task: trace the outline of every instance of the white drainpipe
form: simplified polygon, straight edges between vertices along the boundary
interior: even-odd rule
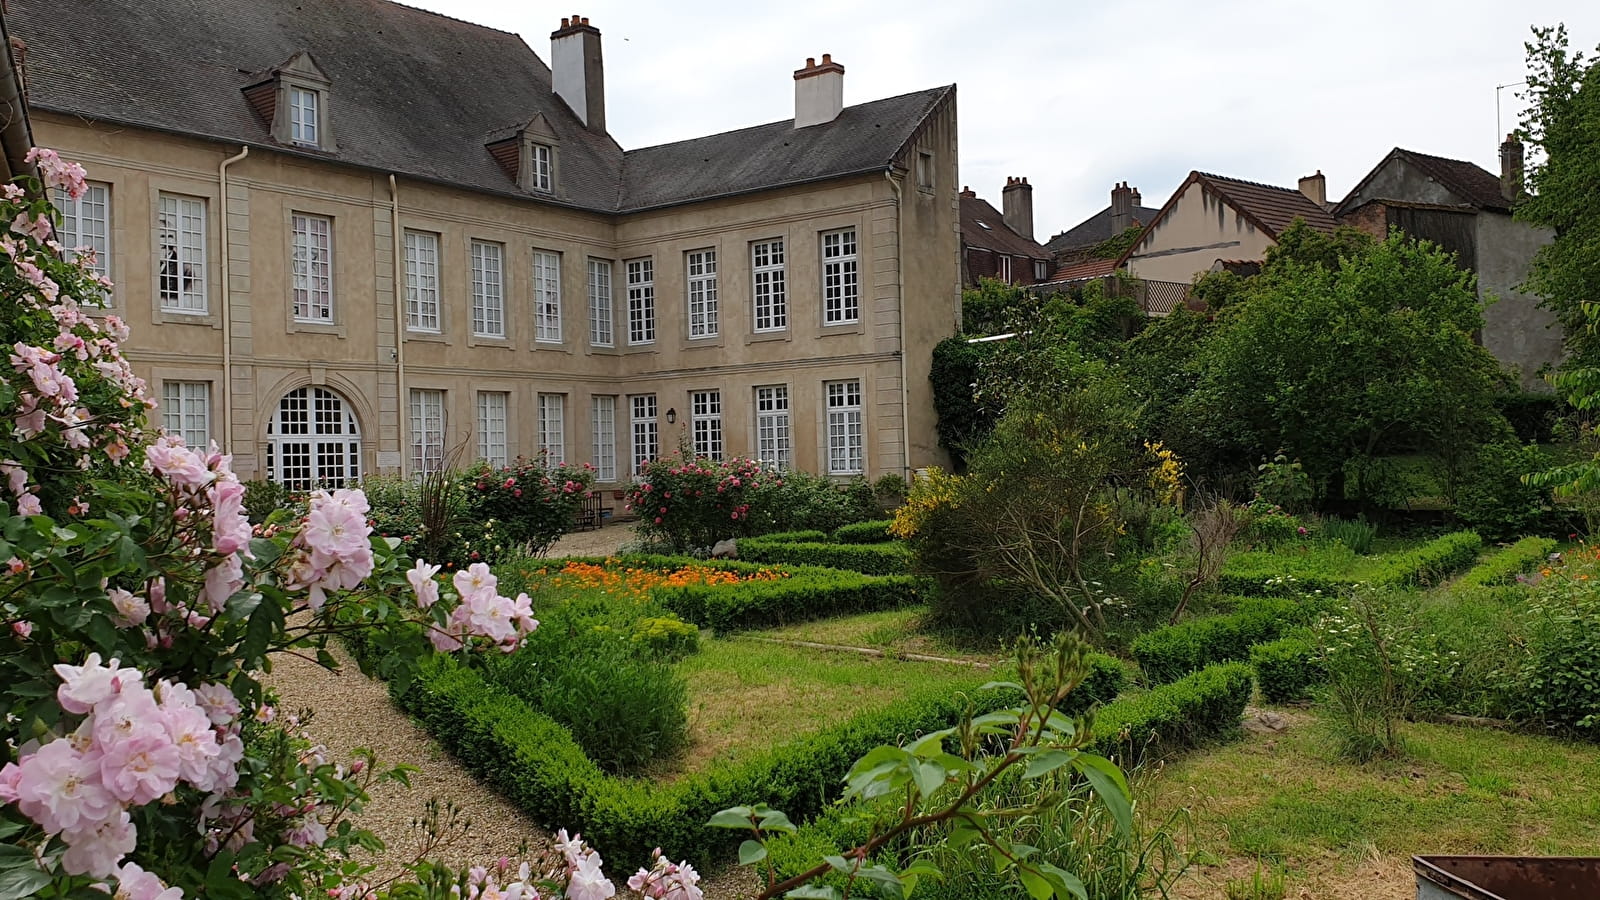
[[[219,237],[221,241],[221,303],[223,346],[223,383],[221,392],[223,403],[223,453],[233,453],[232,378],[231,289],[230,272],[230,244],[228,238],[228,167],[248,156],[249,146],[242,146],[239,153],[222,161],[219,166],[220,201],[219,206]]]

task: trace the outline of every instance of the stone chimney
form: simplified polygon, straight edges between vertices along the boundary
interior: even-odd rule
[[[795,110],[794,127],[798,129],[831,122],[839,115],[843,107],[843,76],[845,69],[841,64],[832,61],[830,54],[824,53],[820,64],[813,58],[807,58],[805,67],[794,71],[795,89]]]
[[[1310,200],[1320,207],[1327,209],[1325,176],[1321,173],[1319,168],[1314,175],[1301,177],[1298,182],[1299,191]]]
[[[1008,177],[1007,182],[1002,192],[1003,219],[1006,225],[1022,236],[1030,240],[1034,238],[1033,221],[1032,188],[1028,183],[1026,177],[1018,178]]]
[[[1524,170],[1524,145],[1511,133],[1500,146],[1501,176],[1501,194],[1508,203],[1514,203],[1522,193]]]
[[[1117,183],[1111,192],[1111,236],[1118,235],[1133,225],[1132,217],[1135,191],[1128,186],[1126,182]]]
[[[603,68],[600,31],[589,24],[589,18],[574,15],[561,20],[561,27],[552,33],[551,64],[553,88],[593,133],[606,133]]]
[[[960,196],[964,198],[976,198],[976,193],[968,186],[963,186]]]
[[[1138,188],[1130,188],[1131,192],[1131,199],[1130,203],[1131,209],[1136,211],[1142,204],[1142,198]]]

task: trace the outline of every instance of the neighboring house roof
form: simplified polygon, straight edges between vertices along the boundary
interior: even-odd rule
[[[1055,236],[1045,243],[1045,249],[1054,255],[1066,250],[1096,245],[1112,237],[1111,210],[1109,206],[1074,227]],[[1133,225],[1146,226],[1161,211],[1156,208],[1137,206],[1132,211]]]
[[[1297,189],[1285,188],[1197,171],[1192,172],[1173,193],[1157,215],[1145,225],[1145,229],[1117,261],[1120,268],[1142,244],[1160,219],[1170,211],[1193,184],[1197,183],[1231,207],[1274,240],[1297,219],[1303,219],[1310,228],[1327,233],[1333,232],[1338,225],[1330,212],[1312,201]]]
[[[1362,195],[1369,184],[1379,171],[1393,160],[1403,160],[1418,169],[1467,204],[1479,209],[1507,212],[1512,208],[1503,195],[1500,177],[1471,162],[1429,155],[1396,147],[1353,188],[1335,209],[1335,213],[1343,213],[1355,198]],[[1407,198],[1367,198],[1403,201]]]
[[[609,212],[672,204],[882,168],[902,149],[952,86],[848,108],[833,122],[796,131],[786,122],[625,153],[609,135],[593,133],[553,91],[550,68],[516,35],[382,0],[75,0],[12,0],[7,8],[12,32],[26,41],[29,102],[37,109],[329,160],[460,187]],[[336,151],[331,153],[279,144],[241,90],[300,53],[309,53],[331,82],[328,106]],[[554,196],[521,190],[484,146],[491,136],[533,119],[541,114],[558,141],[558,177]]]
[[[965,245],[1010,255],[1048,261],[1049,255],[1040,244],[1021,235],[1005,224],[1002,214],[986,201],[974,196],[961,195],[960,208],[962,239]]]
[[[1253,276],[1260,273],[1263,261],[1257,260],[1217,259],[1212,266],[1212,271],[1220,272],[1224,271],[1240,276]]]
[[[1117,271],[1118,263],[1116,259],[1093,259],[1058,268],[1047,281],[1039,283],[1036,287],[1064,286],[1110,275]]]

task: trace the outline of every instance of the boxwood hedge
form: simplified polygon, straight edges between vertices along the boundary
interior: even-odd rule
[[[1326,680],[1327,676],[1316,641],[1310,629],[1300,628],[1292,631],[1279,639],[1257,645],[1250,650],[1250,662],[1255,671],[1263,699],[1271,703],[1287,703],[1308,698],[1312,688]]]
[[[1252,645],[1275,639],[1290,628],[1309,622],[1323,605],[1315,598],[1254,597],[1241,599],[1234,613],[1193,620],[1147,632],[1133,641],[1131,652],[1151,684],[1167,683],[1217,662],[1248,660]]]
[[[893,521],[886,519],[861,522],[842,526],[834,532],[833,540],[838,543],[847,544],[866,544],[887,543],[895,539],[888,531]]]
[[[1385,555],[1380,565],[1360,578],[1328,573],[1285,573],[1282,561],[1254,553],[1249,560],[1236,560],[1226,567],[1219,581],[1219,588],[1226,593],[1260,596],[1306,593],[1318,591],[1329,593],[1363,582],[1374,585],[1421,586],[1436,584],[1452,573],[1467,567],[1475,560],[1482,547],[1482,538],[1474,532],[1462,531],[1444,535],[1414,549]]]
[[[738,541],[738,550],[741,560],[783,564],[820,566],[854,571],[876,575],[903,575],[911,570],[911,555],[909,549],[899,543],[846,544],[837,543],[776,541],[769,538],[749,538]]]

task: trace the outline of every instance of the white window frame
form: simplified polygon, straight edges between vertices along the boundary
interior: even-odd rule
[[[407,229],[404,233],[404,264],[406,300],[407,331],[436,334],[442,332],[442,313],[440,301],[439,237],[437,233]]]
[[[611,261],[591,258],[587,262],[587,288],[590,329],[590,342],[592,346],[609,348],[614,346],[613,266]]]
[[[207,277],[207,222],[207,198],[161,192],[158,196],[158,233],[156,266],[160,307],[164,312],[191,315],[203,315],[209,312]]]
[[[591,428],[593,461],[596,471],[596,480],[604,484],[617,481],[617,458],[616,425],[617,397],[612,395],[592,395],[591,400]]]
[[[559,465],[565,462],[564,414],[566,394],[540,393],[537,395],[538,409],[538,448],[545,466]]]
[[[751,247],[754,332],[776,332],[787,330],[786,258],[784,241],[781,237],[753,243]]]
[[[411,474],[419,476],[439,471],[444,464],[445,390],[411,388],[409,398],[410,416]]]
[[[93,261],[86,265],[89,270],[102,277],[111,278],[111,187],[109,183],[89,181],[83,194],[74,200],[63,189],[52,192],[55,205],[61,217],[55,236],[65,249],[65,257],[70,261],[91,254],[77,252],[81,249],[92,252]]]
[[[1012,282],[1012,260],[1010,256],[1002,253],[997,253],[998,269],[998,274],[1001,281],[1008,283]]]
[[[719,333],[717,278],[717,252],[713,247],[686,252],[685,260],[688,324],[688,335],[690,339],[704,339],[717,337]]]
[[[209,448],[211,436],[211,383],[207,381],[169,380],[162,383],[162,427],[168,433],[180,436],[188,448],[204,451]]]
[[[302,146],[320,147],[320,92],[296,85],[289,85],[288,92],[291,143]]]
[[[645,345],[654,343],[656,334],[656,316],[653,271],[653,258],[646,257],[624,261],[627,291],[629,328],[628,341],[630,345]]]
[[[546,144],[535,143],[531,145],[530,170],[533,190],[549,193],[553,191],[553,148]]]
[[[755,410],[757,459],[764,465],[780,471],[790,471],[793,467],[793,435],[788,385],[768,385],[755,387]]]
[[[830,475],[864,475],[865,461],[862,384],[859,379],[825,382],[828,471]]]
[[[290,391],[281,397],[268,424],[266,448],[266,471],[269,478],[294,490],[308,490],[314,487],[341,487],[358,482],[361,476],[361,440],[359,426],[347,403],[341,396],[326,388],[307,386]],[[290,481],[285,470],[290,452],[303,461],[304,478]]]
[[[478,454],[480,459],[492,466],[505,468],[509,463],[508,429],[509,393],[502,391],[482,391],[477,393]]]
[[[657,400],[655,393],[629,396],[631,435],[630,475],[637,476],[641,474],[645,463],[652,461],[659,456],[659,429]]]
[[[561,256],[556,252],[534,250],[532,263],[533,277],[533,295],[535,318],[535,341],[541,343],[562,343],[561,310]]]
[[[854,324],[860,322],[859,243],[855,227],[822,233],[821,237],[824,325],[837,325]]]
[[[1045,281],[1048,276],[1048,262],[1041,260],[1037,260],[1033,261],[1034,279],[1036,283]]]
[[[691,427],[692,445],[696,456],[716,460],[722,460],[725,446],[724,439],[721,395],[717,389],[691,392]]]
[[[298,322],[329,324],[334,322],[333,264],[332,257],[333,222],[329,217],[297,212],[291,214],[292,247],[291,252],[292,303],[294,320]]]
[[[504,246],[497,242],[472,240],[469,252],[471,259],[472,325],[474,337],[501,339],[506,337],[504,297]]]

